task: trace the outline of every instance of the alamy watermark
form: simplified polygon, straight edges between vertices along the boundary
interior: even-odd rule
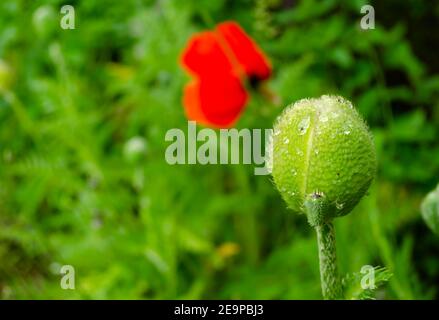
[[[165,141],[172,142],[167,148],[165,154],[165,160],[169,165],[198,164],[204,165],[211,164],[255,164],[254,175],[267,175],[271,173],[271,161],[268,161],[271,151],[271,142],[273,129],[252,129],[244,128],[239,130],[235,128],[229,129],[221,129],[218,131],[208,128],[203,128],[197,131],[196,121],[189,121],[186,134],[183,130],[177,128],[169,129],[165,136]]]
[[[375,29],[375,10],[373,6],[369,5],[366,5],[362,6],[360,11],[362,14],[366,14],[361,18],[360,25],[361,29],[365,30],[370,29]]]
[[[69,265],[63,265],[60,269],[60,274],[64,276],[61,277],[60,283],[60,287],[65,290],[74,290],[75,288],[75,270],[73,266]]]
[[[60,27],[65,30],[68,29],[75,29],[75,10],[73,6],[71,5],[65,5],[61,7],[60,12],[63,15],[60,21]]]
[[[365,290],[370,289],[376,289],[375,280],[375,269],[373,266],[369,265],[365,265],[361,267],[360,273],[364,275],[361,279],[361,288]]]

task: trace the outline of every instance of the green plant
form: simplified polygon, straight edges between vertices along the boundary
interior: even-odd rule
[[[356,274],[353,285],[343,282],[344,297],[361,299],[360,268],[367,264],[386,266],[392,271],[391,282],[372,296],[382,299],[439,299],[439,243],[435,234],[426,231],[419,210],[420,199],[439,181],[439,150],[439,56],[430,46],[438,41],[439,10],[432,10],[431,1],[317,1],[263,0],[249,1],[151,0],[101,1],[72,1],[77,15],[75,30],[62,30],[60,24],[62,0],[0,0],[0,85],[5,90],[0,99],[0,299],[315,299],[320,297],[318,259],[314,231],[300,215],[290,214],[269,179],[254,176],[253,165],[168,166],[163,157],[166,146],[163,138],[168,128],[188,128],[181,103],[182,89],[187,79],[176,62],[190,35],[226,20],[237,20],[260,45],[272,62],[275,71],[267,86],[281,98],[273,105],[254,92],[237,128],[269,128],[283,106],[302,98],[335,91],[351,99],[373,132],[379,166],[376,181],[348,218],[334,220],[337,236],[337,262],[341,274]],[[61,290],[58,265],[73,264],[77,272],[76,290]],[[376,29],[366,31],[359,28],[361,5],[373,4],[377,12]],[[208,24],[204,16],[213,17]]]
[[[349,101],[340,96],[324,96],[317,99],[303,99],[288,107],[277,121],[274,127],[272,162],[274,181],[283,198],[291,209],[296,212],[306,214],[310,225],[316,229],[318,241],[322,292],[325,299],[338,299],[343,297],[341,282],[337,269],[334,227],[332,223],[333,218],[348,214],[355,206],[366,192],[374,178],[377,164],[372,137],[365,123]]]

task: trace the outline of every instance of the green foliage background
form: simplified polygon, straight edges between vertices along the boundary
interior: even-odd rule
[[[379,163],[378,176],[370,191],[353,213],[336,221],[339,263],[342,273],[359,272],[363,265],[387,266],[394,276],[374,297],[382,299],[430,299],[439,297],[439,240],[423,223],[418,208],[423,195],[437,184],[439,176],[439,56],[438,52],[439,6],[432,1],[373,1],[376,13],[376,30],[359,29],[363,1],[271,0],[219,1],[203,0],[170,1],[112,0],[104,1],[13,0],[0,2],[0,298],[7,299],[110,299],[216,298],[251,299],[320,299],[316,237],[303,216],[291,215],[267,176],[253,176],[253,165],[169,166],[164,159],[166,130],[176,127],[186,130],[187,122],[181,104],[182,87],[189,80],[178,65],[178,57],[192,33],[212,27],[217,22],[236,19],[261,46],[273,62],[274,74],[268,85],[282,100],[274,106],[255,91],[237,127],[269,128],[284,106],[298,99],[327,93],[342,94],[354,102],[369,124],[375,137]],[[76,8],[76,30],[62,30],[59,25],[61,5],[69,3]],[[67,263],[76,269],[76,290],[61,290],[59,268]],[[146,147],[143,152],[132,151],[135,144]]]

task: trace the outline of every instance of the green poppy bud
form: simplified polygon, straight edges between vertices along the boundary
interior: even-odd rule
[[[436,189],[427,194],[427,195],[424,199],[421,204],[421,210],[422,216],[424,220],[430,229],[435,233],[439,235],[439,184]]]
[[[286,108],[275,124],[272,144],[272,153],[271,158],[273,179],[284,200],[293,211],[307,214],[308,220],[312,226],[323,225],[336,217],[348,214],[367,191],[375,175],[377,163],[373,140],[367,126],[353,106],[351,102],[341,97],[325,95],[319,98],[301,100]]]

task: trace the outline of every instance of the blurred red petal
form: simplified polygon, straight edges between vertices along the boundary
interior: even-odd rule
[[[202,112],[210,123],[218,127],[228,127],[233,125],[238,119],[248,99],[248,95],[243,86],[240,80],[237,76],[230,74],[231,75],[215,78],[217,79],[210,78],[201,80],[200,85],[200,92],[201,110]]]
[[[183,94],[183,104],[185,108],[186,115],[188,119],[195,121],[199,123],[206,124],[208,123],[200,108],[200,97],[199,80],[193,80],[185,86]]]
[[[264,54],[247,34],[235,22],[228,22],[218,25],[215,31],[210,31],[199,33],[191,37],[181,57],[181,63],[188,72],[197,78],[185,86],[183,100],[184,107],[188,118],[209,126],[220,127],[230,127],[237,121],[248,99],[242,80],[246,77],[255,77],[261,80],[268,78],[271,73],[271,66]]]
[[[215,79],[209,78],[201,80],[196,80],[191,82],[185,87],[183,101],[187,117],[190,119],[209,126],[222,128],[232,126],[238,119],[247,101],[248,96],[238,77],[231,75],[226,75]]]
[[[216,28],[217,32],[225,39],[225,41],[232,51],[236,59],[245,71],[246,75],[250,77],[254,76],[261,80],[269,78],[271,74],[271,66],[268,59],[257,45],[236,22],[225,22],[220,24]]]
[[[191,73],[201,76],[208,76],[217,73],[226,73],[232,71],[232,64],[231,62],[224,52],[218,41],[217,36],[214,32],[210,31],[199,33],[190,38],[189,42],[181,58],[182,65]]]

